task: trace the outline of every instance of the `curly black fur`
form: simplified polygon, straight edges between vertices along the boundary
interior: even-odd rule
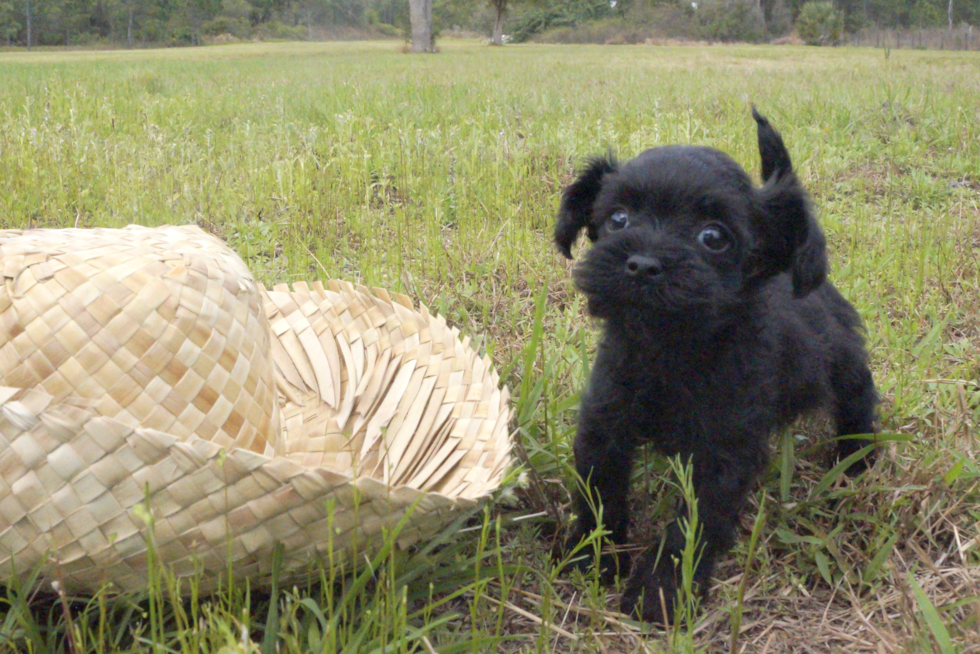
[[[877,395],[867,361],[859,315],[826,279],[825,240],[778,132],[754,109],[765,185],[756,188],[742,168],[724,153],[704,147],[673,146],[650,149],[622,166],[609,156],[591,160],[576,182],[565,190],[555,230],[557,247],[569,257],[572,245],[583,228],[595,244],[573,271],[575,285],[587,296],[590,313],[604,320],[604,330],[588,387],[584,391],[574,448],[577,472],[603,506],[603,523],[614,543],[626,543],[629,521],[627,500],[631,465],[637,445],[648,442],[660,453],[692,461],[703,546],[694,581],[705,590],[716,558],[731,548],[743,500],[767,462],[769,436],[806,412],[826,408],[835,417],[838,435],[873,434]],[[685,541],[676,521],[667,528],[662,548],[653,545],[627,584],[621,607],[648,620],[671,620],[676,591],[675,566]],[[577,521],[567,544],[573,546],[596,528],[596,518],[583,494],[575,492]],[[838,456],[845,457],[870,443],[866,440],[838,440]],[[601,561],[607,573],[627,564],[606,553]],[[874,461],[870,456],[851,467],[853,475]],[[662,614],[660,592],[666,601],[668,616]]]

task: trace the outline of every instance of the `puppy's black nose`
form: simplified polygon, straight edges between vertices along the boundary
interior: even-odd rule
[[[651,278],[660,274],[663,269],[663,265],[657,258],[640,255],[633,255],[627,260],[626,267],[627,274],[634,277],[641,278]]]

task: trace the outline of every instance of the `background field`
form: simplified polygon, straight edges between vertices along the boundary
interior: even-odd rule
[[[273,599],[238,588],[201,603],[174,602],[164,573],[142,597],[82,599],[66,606],[10,587],[0,602],[0,646],[19,651],[424,651],[717,651],[980,652],[980,108],[980,59],[977,54],[778,47],[513,46],[499,49],[449,41],[435,56],[406,56],[392,43],[244,45],[160,52],[0,54],[0,227],[86,227],[195,222],[227,240],[266,284],[338,277],[406,292],[481,340],[515,394],[519,452],[528,472],[515,498],[471,518],[468,531],[443,534],[444,548],[392,554],[366,575],[290,589]],[[752,101],[780,128],[828,233],[834,281],[865,317],[884,430],[907,438],[886,444],[875,469],[852,484],[826,473],[825,422],[810,419],[774,441],[774,462],[744,521],[746,536],[759,515],[766,523],[751,553],[746,537],[720,567],[712,599],[688,631],[656,632],[616,615],[617,597],[587,578],[560,576],[545,555],[562,503],[577,397],[597,333],[568,281],[570,268],[549,243],[560,191],[586,156],[610,148],[627,158],[660,143],[698,143],[721,148],[757,175]],[[651,457],[634,471],[638,488],[639,537],[649,537],[669,518],[672,494],[664,463]]]

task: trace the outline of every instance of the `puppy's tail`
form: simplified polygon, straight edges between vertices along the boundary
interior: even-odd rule
[[[758,140],[762,166],[762,179],[764,183],[770,181],[777,173],[781,176],[792,172],[792,165],[789,154],[778,131],[773,128],[767,118],[759,113],[753,104],[752,109],[752,115],[757,123]]]

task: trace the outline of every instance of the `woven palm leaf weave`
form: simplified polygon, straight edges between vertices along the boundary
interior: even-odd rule
[[[151,536],[156,557],[180,576],[198,573],[204,590],[214,586],[231,561],[233,574],[259,584],[270,575],[275,543],[284,545],[283,577],[310,569],[311,562],[371,548],[405,519],[397,540],[402,547],[420,540],[497,489],[509,465],[508,394],[487,359],[479,357],[457,331],[405,297],[334,281],[263,289],[229,247],[194,226],[108,230],[0,230],[0,568],[24,576],[40,564],[43,578],[60,580],[73,592],[92,592],[108,582],[123,590],[145,589]]]

